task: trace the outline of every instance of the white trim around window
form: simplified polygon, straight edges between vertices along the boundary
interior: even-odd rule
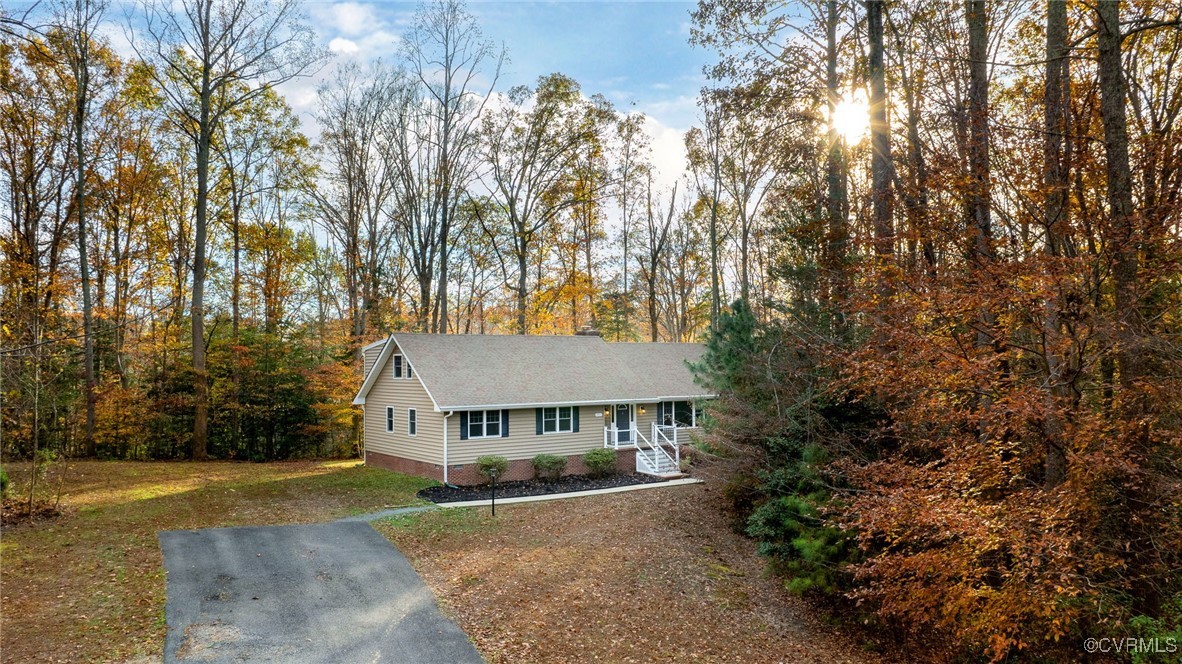
[[[468,425],[467,439],[502,437],[503,424],[501,420],[501,410],[485,410],[469,411],[468,416]]]
[[[680,428],[695,428],[701,426],[704,413],[703,407],[700,402],[690,400],[662,401],[660,407],[663,413],[661,424],[672,424]],[[686,415],[690,415],[688,423],[684,420]]]
[[[404,375],[403,366],[404,366],[403,357],[401,354],[396,354],[391,357],[392,373],[394,379],[402,379]]]
[[[570,406],[561,406],[557,407],[546,407],[542,408],[543,417],[542,420],[543,426],[542,431],[543,435],[557,433],[568,433],[573,432],[574,412],[574,407]]]
[[[407,435],[412,437],[417,435],[417,413],[416,409],[410,408],[407,412]]]
[[[395,417],[394,413],[396,409],[392,406],[386,406],[386,412],[385,431],[389,433],[394,432]]]

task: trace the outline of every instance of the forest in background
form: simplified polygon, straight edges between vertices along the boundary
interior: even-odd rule
[[[4,15],[0,153],[5,201],[1,296],[3,453],[23,457],[44,453],[113,458],[224,458],[261,460],[358,453],[357,412],[349,403],[360,380],[360,346],[391,332],[567,334],[591,324],[612,340],[693,340],[707,327],[712,305],[749,284],[769,285],[770,247],[761,234],[740,263],[732,225],[721,223],[714,255],[703,220],[713,209],[699,194],[700,182],[657,185],[645,116],[621,111],[561,73],[541,77],[533,87],[498,88],[508,49],[489,40],[461,3],[448,0],[421,5],[393,61],[332,63],[295,1],[141,2],[134,5],[135,57],[121,57],[98,35],[123,19],[101,0],[63,0]],[[332,71],[317,91],[315,139],[276,89],[284,83],[323,70]]]
[[[717,318],[699,374],[722,395],[709,441],[733,473],[728,491],[746,529],[796,592],[841,602],[852,615],[945,661],[1088,661],[1087,639],[1132,638],[1134,645],[1106,655],[1122,661],[1175,661],[1182,638],[1182,163],[1182,4],[1151,1],[749,3],[703,0],[695,13],[693,40],[719,50],[717,108],[721,126],[765,115],[779,155],[791,155],[787,175],[772,189],[758,222],[775,236],[776,277],[787,298],[737,303]],[[866,95],[870,137],[855,144],[841,136],[838,109],[852,91]]]
[[[318,136],[308,137],[274,86],[332,65],[292,0],[141,0],[136,58],[121,58],[94,35],[108,8],[95,0],[63,1],[0,17],[0,156],[6,200],[0,294],[2,453],[27,457],[38,451],[123,458],[279,458],[354,453],[359,346],[390,331],[565,334],[592,323],[610,340],[708,340],[700,377],[719,392],[705,454],[731,477],[728,493],[744,527],[797,592],[835,602],[887,633],[945,646],[948,659],[1077,661],[1085,637],[1182,638],[1182,269],[1181,7],[1160,1],[700,2],[693,16],[692,42],[719,53],[700,98],[701,122],[685,136],[690,169],[674,188],[657,186],[642,117],[621,111],[559,73],[508,91],[496,87],[507,50],[487,40],[460,2],[439,0],[420,9],[396,62],[340,66],[319,91]],[[868,131],[853,130],[849,110],[860,109]]]

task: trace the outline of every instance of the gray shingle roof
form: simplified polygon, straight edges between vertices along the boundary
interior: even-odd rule
[[[695,383],[686,362],[699,360],[704,348],[702,344],[670,343],[610,343],[594,336],[450,335],[396,334],[392,336],[440,410],[486,407],[503,407],[590,403],[635,402],[679,398],[702,398],[714,396]],[[357,398],[363,399],[371,381],[367,380]]]

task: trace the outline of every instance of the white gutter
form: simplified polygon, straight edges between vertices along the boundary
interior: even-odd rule
[[[663,401],[714,399],[719,395],[713,394],[696,394],[698,395],[656,396],[638,398],[634,397],[618,399],[606,399],[575,401],[543,402],[501,403],[462,405],[447,405],[447,409],[452,411],[461,410],[510,409],[532,408],[530,407],[603,405],[652,403]]]
[[[443,484],[448,485],[448,420],[454,413],[454,411],[449,411],[444,416],[443,445]]]

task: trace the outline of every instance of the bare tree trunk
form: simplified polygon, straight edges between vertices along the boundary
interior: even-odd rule
[[[987,23],[985,0],[966,0],[966,21],[968,29],[969,51],[969,138],[968,153],[970,181],[969,185],[968,206],[972,224],[973,242],[972,251],[975,260],[991,260],[993,255],[990,201],[991,185],[989,169],[990,153],[990,139],[988,121],[987,38]]]
[[[892,216],[891,176],[892,171],[889,121],[887,111],[883,37],[884,0],[868,0],[866,4],[869,48],[868,61],[870,88],[869,108],[872,151],[872,195],[873,221],[876,255],[881,259],[886,259],[893,254],[894,234]]]
[[[528,333],[527,320],[527,283],[528,271],[527,254],[523,247],[518,252],[518,281],[516,290],[517,308],[517,334],[524,335]]]
[[[719,150],[720,133],[722,129],[721,116],[716,108],[713,119],[707,116],[707,122],[713,122],[713,128],[708,139],[711,143],[712,174],[713,184],[709,222],[709,230],[711,250],[711,328],[716,330],[721,310],[719,259],[718,240],[718,218],[719,198],[721,194],[721,155],[718,154]]]
[[[848,296],[848,284],[846,278],[846,256],[849,237],[848,220],[849,211],[848,192],[848,177],[843,140],[833,120],[839,101],[837,64],[838,50],[836,32],[839,18],[837,0],[828,0],[826,29],[827,37],[826,73],[827,105],[829,120],[828,134],[829,148],[826,161],[826,172],[828,191],[828,227],[825,257],[828,304],[834,316],[835,326],[839,332],[845,329],[844,303]]]
[[[91,91],[91,47],[92,32],[101,20],[106,8],[105,0],[73,0],[73,6],[63,5],[56,20],[69,32],[67,59],[74,78],[73,156],[75,160],[74,205],[77,222],[77,243],[82,294],[86,420],[83,441],[84,454],[92,457],[95,453],[95,421],[97,374],[95,352],[92,287],[89,258],[86,183],[87,156],[85,149],[85,133],[89,118],[89,106]]]
[[[1113,274],[1116,316],[1119,323],[1116,363],[1122,390],[1130,390],[1142,372],[1139,344],[1143,325],[1140,315],[1137,279],[1139,264],[1139,242],[1135,228],[1128,146],[1126,108],[1126,85],[1122,61],[1118,0],[1100,0],[1096,8],[1097,20],[1098,68],[1106,160],[1107,198],[1110,210],[1113,254]]]
[[[199,100],[200,106],[196,161],[197,183],[193,272],[193,289],[191,307],[192,358],[194,377],[194,426],[191,444],[191,455],[194,460],[201,461],[207,459],[207,439],[209,391],[204,339],[204,291],[206,272],[206,254],[208,195],[208,177],[212,131],[211,110],[211,91],[209,67],[203,67]]]
[[[1066,231],[1060,232],[1067,222],[1067,192],[1069,177],[1069,163],[1064,158],[1067,129],[1067,109],[1069,90],[1069,69],[1067,45],[1068,26],[1065,2],[1049,0],[1046,30],[1046,58],[1044,100],[1044,223],[1046,231],[1045,253],[1052,258],[1066,254]],[[1044,482],[1048,486],[1057,486],[1066,478],[1067,460],[1059,408],[1070,398],[1070,387],[1065,381],[1065,360],[1058,347],[1062,340],[1059,312],[1063,305],[1062,298],[1054,298],[1047,301],[1044,328],[1048,381],[1050,389],[1044,421],[1044,431],[1047,441]]]
[[[83,310],[86,420],[84,439],[84,451],[87,456],[95,456],[95,440],[96,376],[93,331],[93,313],[87,240],[87,221],[85,204],[86,172],[86,160],[84,140],[89,91],[89,45],[90,35],[83,24],[82,10],[83,2],[79,0],[78,7],[77,35],[75,73],[76,78],[74,135],[76,164],[75,203],[78,226],[79,269],[82,289]]]

